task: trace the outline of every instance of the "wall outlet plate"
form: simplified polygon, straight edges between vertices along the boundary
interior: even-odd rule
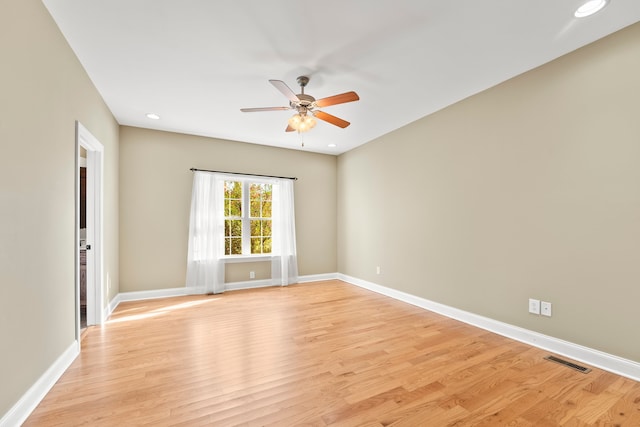
[[[541,301],[540,308],[540,313],[544,316],[546,316],[551,317],[552,313],[552,303],[543,301]]]
[[[529,313],[536,314],[540,315],[540,300],[534,299],[529,299]]]

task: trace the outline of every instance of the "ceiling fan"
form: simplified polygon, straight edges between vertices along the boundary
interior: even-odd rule
[[[352,91],[328,97],[317,100],[312,96],[305,94],[304,90],[310,79],[306,76],[298,76],[297,81],[301,89],[301,94],[295,94],[283,81],[277,80],[268,80],[271,84],[289,99],[289,107],[272,107],[250,108],[241,108],[242,112],[278,111],[281,110],[295,110],[298,112],[289,119],[288,125],[285,131],[290,132],[294,131],[305,132],[314,127],[316,123],[314,117],[339,127],[345,128],[351,124],[342,119],[317,109],[333,105],[355,101],[359,100],[359,96]]]

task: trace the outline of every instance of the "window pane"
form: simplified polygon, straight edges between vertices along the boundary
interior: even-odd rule
[[[261,216],[260,202],[258,201],[251,201],[251,208],[250,206],[251,211],[250,216],[255,218]]]
[[[230,240],[229,238],[225,238],[225,255],[230,255]]]
[[[260,220],[252,220],[250,221],[251,235],[252,237],[261,236],[261,227]]]
[[[236,237],[241,237],[242,235],[242,220],[230,220],[231,230],[231,234],[229,235]]]
[[[242,197],[242,183],[238,181],[236,181],[235,183],[234,181],[234,186],[233,190],[231,194],[232,198],[241,199]]]
[[[251,200],[255,200],[258,199],[259,201],[262,190],[261,185],[256,183],[251,183],[250,186],[250,196]]]
[[[237,200],[231,199],[230,202],[230,211],[229,216],[235,216],[239,217],[242,216],[242,204],[241,200]]]
[[[262,209],[262,217],[267,218],[271,218],[272,216],[272,205],[270,201],[265,201],[267,202],[263,202]]]
[[[271,245],[272,242],[270,237],[265,237],[263,240],[263,253],[270,253],[272,252]]]
[[[230,236],[231,228],[230,220],[225,220],[225,237],[229,237]]]
[[[238,255],[242,254],[242,239],[240,238],[235,238],[235,237],[230,239],[231,241],[231,254],[234,255]]]
[[[262,220],[262,236],[267,237],[271,237],[272,235],[272,231],[271,227],[272,225],[272,221],[270,220]]]
[[[262,245],[261,238],[257,237],[258,238],[251,238],[251,253],[254,254],[258,254],[262,253]]]
[[[225,181],[225,197],[229,198],[242,199],[242,185],[240,181]]]

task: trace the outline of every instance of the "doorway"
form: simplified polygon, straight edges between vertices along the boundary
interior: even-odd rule
[[[103,162],[104,146],[81,124],[76,121],[76,156],[77,160],[76,175],[76,313],[76,339],[80,340],[81,329],[85,327],[103,323],[103,276],[102,272],[103,260],[103,233],[102,218],[103,196]]]
[[[86,297],[87,289],[86,262],[86,208],[87,202],[86,197],[87,193],[86,178],[87,151],[84,147],[80,146],[79,171],[79,248],[80,252],[79,259],[79,286],[80,304],[79,308],[80,312],[80,330],[87,328],[87,301]]]

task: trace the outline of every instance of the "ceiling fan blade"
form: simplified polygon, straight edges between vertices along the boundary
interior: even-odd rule
[[[285,132],[292,132],[296,130],[289,125],[287,125],[287,129],[286,127]]]
[[[291,102],[295,103],[299,103],[301,101],[300,100],[297,96],[283,81],[277,80],[269,80],[269,82],[288,98]]]
[[[245,112],[252,112],[269,111],[273,111],[288,110],[291,108],[289,107],[262,107],[258,108],[241,108],[240,111]]]
[[[315,101],[316,106],[320,107],[324,107],[344,103],[351,102],[359,100],[359,96],[355,92],[352,91],[328,97]]]
[[[325,121],[338,127],[345,128],[351,123],[332,115],[319,110],[315,110],[313,114],[319,119]]]

